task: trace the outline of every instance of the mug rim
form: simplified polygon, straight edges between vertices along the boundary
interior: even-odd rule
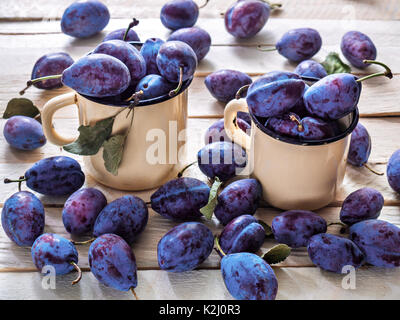
[[[263,125],[258,119],[251,111],[249,107],[249,110],[248,110],[252,120],[257,128],[261,130],[265,134],[277,140],[282,142],[296,145],[307,146],[315,146],[329,144],[341,140],[347,136],[352,133],[359,121],[359,111],[357,106],[353,112],[347,114],[343,117],[346,117],[351,114],[353,114],[352,122],[346,130],[340,134],[333,137],[318,140],[306,141],[302,140],[298,140],[294,138],[286,137],[274,132]]]
[[[149,99],[144,100],[140,100],[138,104],[134,107],[143,107],[158,104],[169,100],[179,96],[189,87],[193,80],[194,76],[193,76],[182,82],[182,86],[179,92],[175,95],[171,97],[168,93],[164,95],[157,97]],[[78,93],[80,95],[86,99],[96,103],[112,107],[127,107],[130,105],[125,101],[116,102],[111,101],[113,97],[97,98]],[[110,99],[110,101],[106,100]]]

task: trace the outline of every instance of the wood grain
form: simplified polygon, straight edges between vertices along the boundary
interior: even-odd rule
[[[400,18],[400,10],[398,1],[394,0],[365,0],[361,1],[351,0],[326,0],[322,1],[314,0],[281,0],[283,8],[272,13],[272,18],[309,19],[333,19],[354,20],[358,19],[375,20],[394,20]],[[31,1],[27,0],[20,0],[17,2],[10,0],[5,0],[0,3],[0,18],[10,20],[55,19],[59,19],[68,5],[75,0],[59,0],[56,2],[51,2],[44,0]],[[158,18],[161,7],[167,0],[154,0],[147,2],[141,2],[140,5],[131,0],[102,0],[108,7],[113,18],[127,18],[134,16],[141,18]],[[200,18],[220,18],[223,11],[224,13],[233,1],[211,1],[205,8],[200,11]],[[205,1],[197,0],[195,1],[201,5]]]

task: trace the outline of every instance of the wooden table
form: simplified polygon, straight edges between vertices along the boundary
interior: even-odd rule
[[[315,58],[320,61],[331,51],[339,52],[340,37],[350,29],[357,29],[368,34],[378,47],[378,59],[389,64],[395,75],[392,80],[381,78],[366,82],[359,105],[361,121],[371,133],[373,146],[369,164],[377,170],[385,172],[385,163],[393,152],[400,148],[400,60],[398,56],[400,49],[400,2],[396,0],[368,0],[362,1],[340,0],[281,0],[284,9],[273,14],[263,31],[252,39],[236,40],[225,31],[220,13],[225,11],[230,1],[212,1],[201,12],[198,25],[209,31],[213,40],[211,51],[198,68],[195,79],[189,91],[189,153],[188,162],[194,159],[203,142],[201,135],[208,126],[223,115],[224,105],[215,101],[203,85],[205,75],[222,68],[238,69],[254,76],[273,70],[283,69],[293,71],[294,66],[276,53],[263,53],[255,49],[256,44],[273,45],[286,30],[299,27],[313,27],[319,30],[323,39],[323,47]],[[61,33],[59,19],[70,0],[49,1],[45,0],[3,0],[0,4],[0,103],[2,113],[8,100],[16,96],[29,77],[34,63],[42,54],[64,50],[77,59],[94,47],[108,31],[126,26],[130,18],[135,17],[141,20],[136,29],[141,38],[157,37],[166,38],[169,32],[163,27],[158,17],[163,0],[144,1],[128,0],[103,0],[109,7],[113,19],[101,34],[86,40],[76,40]],[[224,287],[219,268],[219,258],[214,252],[198,270],[177,274],[160,271],[157,263],[156,252],[157,242],[165,232],[176,224],[163,218],[151,210],[148,226],[133,247],[139,267],[137,294],[141,299],[233,299]],[[286,261],[273,267],[279,282],[278,299],[395,299],[400,297],[400,269],[360,268],[356,274],[356,290],[344,290],[341,285],[344,276],[322,271],[312,265],[305,249],[295,249]],[[57,290],[44,290],[41,285],[42,277],[35,269],[30,256],[30,248],[18,247],[8,239],[1,228],[0,233],[0,299],[133,299],[131,294],[114,290],[99,284],[89,271],[87,257],[88,246],[79,246],[80,264],[84,270],[83,280],[72,288],[70,282],[76,274],[57,277]],[[376,176],[365,169],[348,166],[344,185],[337,193],[336,199],[327,207],[318,211],[328,222],[338,221],[340,208],[345,197],[354,190],[367,186],[377,188],[384,196],[386,202],[380,218],[400,225],[400,196],[390,188],[385,177]],[[31,152],[21,152],[10,148],[1,134],[0,153],[0,178],[21,176],[36,160],[55,155],[67,154],[49,143],[42,148]],[[61,211],[65,198],[41,197],[46,209],[46,231],[60,234],[69,238],[61,222]],[[72,106],[56,114],[55,126],[63,133],[76,134],[77,123],[75,108]],[[49,99],[69,90],[65,88],[50,91],[44,91],[33,88],[26,93],[40,108]],[[85,185],[102,189],[109,202],[125,193],[99,185],[89,175]],[[259,209],[256,216],[268,222],[280,211],[275,209]],[[0,192],[1,205],[16,189],[15,185],[2,185]],[[357,74],[370,73],[379,70],[374,65],[366,70],[352,69]],[[214,231],[221,230],[216,220],[206,224]],[[152,191],[134,193],[148,201]],[[264,251],[274,245],[274,241],[268,239],[263,246]],[[187,174],[201,176],[197,168]],[[336,233],[340,230],[333,226],[328,231]]]

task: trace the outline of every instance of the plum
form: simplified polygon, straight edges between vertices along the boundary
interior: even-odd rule
[[[371,138],[366,128],[359,122],[351,134],[351,138],[347,162],[355,166],[360,167],[365,165],[368,161],[371,151],[372,146],[371,142]]]
[[[398,193],[400,193],[400,150],[396,150],[391,156],[388,163],[387,168],[387,177],[389,184],[393,190],[397,192]]]
[[[224,119],[220,119],[212,124],[207,130],[205,136],[205,144],[207,144],[219,141],[225,141],[229,142],[231,141],[229,137],[227,135],[225,131],[224,124]],[[250,134],[251,126],[244,120],[238,117],[236,119],[238,127],[248,134],[249,136]]]
[[[295,73],[301,76],[311,77],[320,79],[323,78],[328,75],[327,72],[323,66],[319,63],[313,60],[305,60],[298,64],[294,72]]]
[[[198,18],[199,12],[199,8],[197,4],[192,0],[171,0],[162,6],[160,17],[162,24],[167,28],[172,30],[176,30],[182,28],[188,27],[192,27],[196,22]]]
[[[181,41],[186,43],[193,49],[196,54],[198,62],[199,62],[206,56],[210,49],[211,43],[211,38],[208,32],[201,28],[197,27],[192,27],[188,28],[182,28],[173,32],[169,37],[167,41]]]
[[[165,41],[162,40],[158,38],[150,38],[145,41],[140,50],[140,52],[144,59],[146,63],[146,70],[148,75],[151,74],[160,74],[159,69],[158,71],[157,63],[156,61],[159,50],[161,46]]]
[[[341,50],[343,54],[350,63],[355,67],[362,69],[366,68],[369,64],[362,62],[365,60],[375,60],[377,55],[377,50],[374,44],[370,38],[366,35],[358,31],[349,31],[342,37],[341,44]]]
[[[137,85],[135,90],[136,92],[143,91],[143,94],[140,96],[142,100],[152,99],[166,95],[170,94],[169,93],[175,86],[164,78],[157,74],[149,74],[142,78]]]

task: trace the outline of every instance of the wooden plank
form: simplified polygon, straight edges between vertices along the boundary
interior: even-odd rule
[[[132,247],[136,257],[138,268],[142,270],[153,269],[159,269],[157,259],[157,245],[162,236],[171,228],[179,223],[171,221],[150,210],[149,213],[149,221],[145,230],[138,238]],[[31,259],[30,248],[24,247],[19,247],[8,239],[1,227],[0,234],[0,270],[11,268],[22,270],[32,270],[34,266]],[[67,238],[71,238],[64,228],[61,217],[62,208],[46,208],[46,227],[45,232],[56,233]],[[275,266],[279,267],[311,267],[313,265],[307,254],[306,248],[293,249],[291,256],[282,263]],[[388,221],[400,226],[400,207],[384,207],[380,219]],[[340,208],[329,207],[316,212],[329,222],[339,222],[339,216]],[[282,211],[274,209],[261,208],[256,212],[256,217],[264,221],[270,225],[274,217]],[[200,269],[214,269],[219,267],[220,258],[214,251],[210,256],[200,267]],[[88,262],[87,257],[89,245],[78,245],[77,249],[79,253],[79,265],[84,268],[88,268]],[[219,234],[223,228],[214,217],[211,222],[201,219],[212,231],[215,234]],[[271,238],[265,241],[260,253],[266,251],[270,248],[276,245],[276,241]],[[329,232],[335,234],[339,234],[340,228],[337,226],[330,226]],[[83,240],[87,238],[74,239],[77,240]]]
[[[278,289],[277,300],[295,300],[299,299],[310,300],[381,300],[397,300],[400,288],[400,269],[383,269],[371,267],[364,267],[357,270],[355,280],[355,289],[348,289],[341,284],[346,283],[345,275],[336,274],[323,271],[317,268],[274,268],[278,281]],[[43,277],[38,272],[10,273],[0,273],[0,285],[5,289],[0,291],[0,299],[34,300],[38,299],[55,300],[61,299],[66,300],[82,299],[111,300],[135,300],[131,292],[121,292],[100,284],[90,272],[84,272],[82,279],[77,285],[71,287],[71,282],[77,274],[73,273],[56,277],[56,289],[44,289],[42,285]],[[148,270],[138,272],[138,285],[135,291],[140,300],[232,300],[233,298],[226,289],[220,270],[199,270],[175,274],[162,271]]]
[[[278,18],[303,19],[358,19],[375,20],[380,19],[387,20],[400,18],[400,11],[398,2],[395,0],[379,0],[357,1],[335,0],[326,0],[322,2],[317,0],[298,0],[294,1],[286,0],[277,1],[283,4],[283,9],[274,12],[271,17]],[[61,17],[65,8],[75,0],[60,0],[56,2],[49,2],[45,0],[39,0],[34,2],[27,0],[19,0],[18,2],[12,1],[2,1],[0,4],[0,19],[24,20],[29,19],[52,19]],[[102,0],[108,7],[113,18],[127,18],[134,16],[141,18],[158,18],[161,7],[167,0],[154,0],[150,2],[138,2],[131,0]],[[208,5],[200,11],[200,18],[216,18],[220,17],[221,12],[225,12],[233,1],[211,1]],[[200,5],[205,1],[196,1]]]

